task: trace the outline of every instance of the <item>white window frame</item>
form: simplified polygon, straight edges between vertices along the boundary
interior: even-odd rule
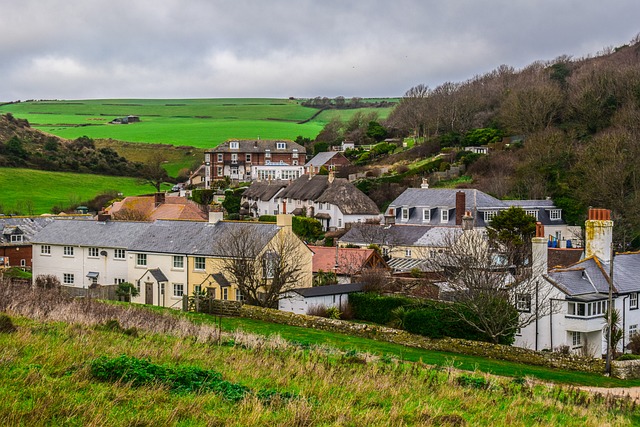
[[[408,221],[409,219],[409,208],[404,208],[404,206],[401,210],[401,221]]]
[[[405,257],[407,258],[411,258],[412,254],[412,250],[410,249],[405,249]]]
[[[119,260],[125,260],[126,258],[126,250],[124,249],[115,249],[114,252],[114,259]]]
[[[173,283],[173,296],[176,297],[182,297],[184,294],[184,284],[180,283]]]
[[[235,294],[236,292],[236,301],[239,301],[244,302],[246,299],[244,295],[242,293],[240,289],[236,289]]]
[[[73,273],[63,273],[63,284],[66,285],[74,285],[75,283],[75,274]]]
[[[206,268],[206,261],[205,257],[194,257],[194,270],[199,271],[204,271]]]
[[[446,209],[441,209],[441,222],[448,222],[449,220],[449,210],[445,208]]]
[[[126,280],[127,279],[119,278],[114,278],[114,284],[117,285],[118,285],[125,282]]]
[[[88,250],[88,257],[93,258],[98,258],[99,256],[99,248],[95,247],[89,247]]]
[[[538,219],[538,215],[539,211],[536,209],[531,209],[525,211],[526,214],[533,217],[537,222]]]
[[[628,334],[629,338],[634,337],[632,336],[638,333],[638,324],[633,324],[628,326]]]
[[[430,222],[431,220],[431,212],[430,208],[424,208],[423,211],[423,219],[422,217],[423,222]]]
[[[223,161],[223,153],[218,153],[217,156],[217,161],[218,163],[222,163]]]
[[[580,348],[582,347],[582,332],[574,331],[569,331],[571,339],[571,345],[573,349]]]
[[[635,293],[631,293],[629,296],[629,308],[632,310],[638,309],[638,294],[637,292]]]
[[[487,222],[492,220],[498,213],[498,211],[494,210],[484,211],[484,221]]]
[[[51,255],[51,246],[49,245],[42,245],[40,254],[42,255],[49,256]]]
[[[342,228],[342,218],[338,218],[338,219],[337,223],[338,222],[337,226],[338,228]]]
[[[181,270],[184,269],[184,257],[182,256],[173,256],[172,259],[172,268],[175,269]]]
[[[287,149],[286,148],[286,143],[282,142],[277,142],[276,145],[276,149],[281,150]]]
[[[11,243],[19,243],[24,241],[23,236],[24,235],[11,235]]]
[[[526,312],[530,313],[531,311],[531,294],[525,293],[521,293],[516,295],[516,307],[518,311],[522,312]]]
[[[64,246],[63,251],[63,256],[68,257],[73,257],[74,255],[74,247],[72,246]]]
[[[271,158],[271,154],[270,149],[266,149],[265,152],[265,159],[269,159]]]
[[[561,220],[562,218],[561,213],[561,209],[553,209],[549,211],[549,216],[550,220],[554,221],[557,220]]]
[[[222,290],[222,300],[228,300],[228,287],[223,287]]]
[[[230,149],[239,149],[239,142],[237,141],[231,141],[230,144]]]
[[[139,253],[137,254],[136,255],[136,267],[146,267],[148,262],[147,255],[148,254]]]
[[[251,154],[249,153],[247,153],[245,157],[245,161],[248,163],[251,163]]]

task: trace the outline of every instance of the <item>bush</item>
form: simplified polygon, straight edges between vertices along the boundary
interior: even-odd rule
[[[16,327],[9,316],[3,313],[0,313],[0,333],[12,333],[17,331]]]
[[[631,350],[632,354],[636,355],[640,355],[640,334],[636,334],[638,333],[632,335],[627,346],[628,349]]]
[[[55,289],[60,288],[61,284],[58,278],[54,275],[37,275],[35,281],[35,285],[37,288],[48,289]]]
[[[488,337],[472,328],[466,323],[461,320],[454,310],[462,310],[463,308],[459,306],[455,306],[449,303],[434,301],[424,301],[420,307],[407,313],[404,320],[405,329],[409,332],[433,338],[441,338],[446,337],[457,338],[480,341],[491,341]],[[469,317],[469,313],[464,314]]]
[[[388,324],[392,319],[392,310],[402,306],[406,306],[415,305],[415,300],[404,297],[387,297],[372,293],[354,293],[349,296],[349,302],[353,310],[354,319],[364,320],[380,324]]]

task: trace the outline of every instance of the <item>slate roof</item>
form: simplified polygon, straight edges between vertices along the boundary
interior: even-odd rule
[[[302,146],[290,140],[260,140],[229,140],[215,147],[211,152],[216,153],[222,153],[226,152],[231,153],[262,153],[269,149],[272,155],[275,153],[292,153],[295,148],[299,154],[306,154],[306,149]],[[239,149],[230,149],[230,142],[238,142]],[[277,149],[277,143],[282,143],[283,141],[286,145],[286,149]]]
[[[567,268],[555,269],[550,271],[547,277],[549,281],[555,285],[569,297],[584,298],[607,296],[608,290],[609,264],[605,264],[595,257],[590,257]],[[640,271],[640,253],[624,253],[615,255],[614,262],[614,293],[621,294],[640,292],[640,280],[638,280],[638,271]]]
[[[297,293],[306,298],[309,297],[313,297],[324,296],[362,292],[364,288],[364,283],[351,283],[349,284],[340,284],[321,286],[306,288],[300,288],[292,289],[289,291]]]
[[[399,196],[388,207],[395,208],[395,215],[397,223],[416,224],[447,225],[455,225],[456,214],[455,210],[456,204],[456,193],[460,191],[465,192],[465,210],[473,213],[476,227],[486,227],[484,216],[485,211],[503,210],[513,206],[518,206],[528,210],[538,209],[538,221],[545,225],[552,225],[565,224],[564,220],[550,220],[550,210],[556,208],[552,200],[500,200],[481,191],[474,189],[453,189],[409,188]],[[409,219],[405,221],[401,220],[401,207],[409,208]],[[441,222],[441,210],[449,210],[448,221]],[[423,211],[427,207],[430,211],[430,221],[423,221]]]
[[[271,181],[255,181],[243,192],[242,198],[245,199],[268,201],[274,198],[274,197],[280,190],[288,185],[290,181],[276,180]]]
[[[318,167],[323,166],[340,152],[334,151],[329,151],[327,152],[322,152],[317,154],[308,162],[303,166],[307,167],[311,166]]]
[[[260,247],[264,247],[279,230],[276,224],[268,223],[248,223],[220,222],[213,224],[206,222],[180,221],[131,222],[125,221],[109,221],[102,223],[95,221],[74,221],[63,220],[55,221],[38,233],[32,242],[44,244],[120,248],[133,251],[157,253],[170,253],[209,256],[222,256],[229,255],[223,242],[239,227],[248,227],[250,234]]]
[[[372,243],[384,244],[400,246],[413,246],[442,247],[447,238],[450,233],[461,233],[462,229],[455,227],[446,227],[422,225],[401,225],[397,224],[389,226],[383,226],[364,224],[354,224],[348,232],[338,240],[342,243],[347,243],[365,245]]]
[[[168,282],[168,278],[166,276],[159,268],[154,268],[156,269],[152,269],[148,270],[151,275],[155,278],[157,282]]]
[[[58,218],[60,220],[64,219],[67,220],[83,218],[85,220],[91,220],[92,218],[88,216],[79,217],[77,216],[40,216],[36,217],[0,217],[0,245],[5,246],[11,245],[16,246],[22,246],[29,243],[38,232]],[[10,234],[22,234],[23,238],[23,242],[10,242]]]

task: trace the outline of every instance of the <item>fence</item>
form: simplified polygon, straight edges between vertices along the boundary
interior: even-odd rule
[[[212,297],[214,296],[201,296],[193,297],[183,296],[183,310],[186,310],[215,315],[228,316],[232,316],[239,317],[243,303],[239,301],[220,300]]]
[[[117,285],[99,285],[94,288],[84,288],[65,286],[61,286],[61,292],[66,295],[72,297],[86,297],[94,299],[98,299],[117,300],[118,298],[116,294]]]

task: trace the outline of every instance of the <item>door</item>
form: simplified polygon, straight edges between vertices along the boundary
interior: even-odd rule
[[[153,305],[153,283],[151,282],[145,282],[145,304],[152,305]]]

